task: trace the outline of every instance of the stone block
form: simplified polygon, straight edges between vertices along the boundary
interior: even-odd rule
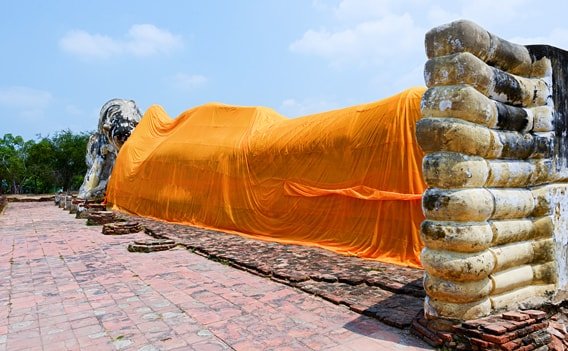
[[[422,200],[422,205],[423,211],[427,219],[440,221],[475,222],[483,222],[488,220],[492,215],[494,208],[494,199],[491,193],[486,189],[480,188],[466,189],[444,189],[430,188],[425,191]]]
[[[527,78],[508,73],[497,68],[490,66],[469,52],[462,52],[443,56],[434,57],[426,62],[424,76],[427,87],[437,86],[466,84],[470,85],[487,97],[502,103],[522,107],[546,106],[551,96],[551,91],[545,79],[537,78]]]
[[[471,156],[460,153],[452,152],[433,152],[424,157],[422,166],[423,172],[423,177],[428,186],[440,188],[460,188],[464,187],[469,188],[481,187],[485,186],[490,173],[490,169],[486,160],[481,157],[475,156]]]
[[[112,211],[90,211],[88,212],[87,213],[87,220],[86,224],[89,225],[102,225],[108,223],[110,223],[116,221],[116,217]]]
[[[487,31],[473,22],[465,20],[459,20],[445,25],[434,28],[426,33],[425,39],[426,53],[429,58],[447,55],[462,52],[468,52],[473,54],[486,62],[490,62],[497,67],[503,70],[516,74],[524,76],[542,76],[546,70],[533,68],[533,61],[526,47],[509,42]]]
[[[534,276],[533,269],[531,265],[519,265],[521,266],[516,266],[509,269],[491,274],[490,278],[493,284],[492,294],[497,294],[508,291],[512,290],[519,287],[531,284],[534,280]]]
[[[464,252],[475,252],[482,251],[490,247],[493,241],[494,234],[490,225],[486,222],[479,222],[481,223],[471,222],[464,223],[458,222],[450,222],[425,220],[421,226],[421,238],[425,245],[431,249]]]
[[[448,318],[465,319],[474,319],[488,315],[491,310],[491,302],[487,298],[482,300],[470,303],[452,303],[441,301],[427,297],[425,301],[425,312],[431,316],[436,316],[428,312],[434,312],[439,316],[443,316]]]
[[[173,240],[167,239],[150,239],[146,240],[138,240],[128,245],[128,252],[142,252],[146,253],[158,251],[163,251],[168,250],[173,248],[177,245]]]
[[[464,253],[441,250],[433,250],[427,247],[423,249],[421,256],[421,261],[428,274],[444,279],[459,282],[478,281],[483,279],[493,272],[496,262],[494,254],[490,250],[486,250],[474,253]]]
[[[136,233],[142,231],[143,229],[142,225],[137,222],[116,222],[114,223],[108,223],[104,224],[102,229],[102,233],[106,235],[123,235],[127,234]]]
[[[478,281],[459,282],[441,279],[426,273],[424,279],[424,287],[428,295],[436,300],[454,303],[468,303],[482,300],[488,296],[491,292],[493,287],[491,279],[485,278]]]

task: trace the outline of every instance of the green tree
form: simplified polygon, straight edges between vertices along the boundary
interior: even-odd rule
[[[55,175],[55,158],[56,152],[55,147],[50,139],[44,138],[30,145],[26,149],[27,156],[26,159],[26,168],[28,177],[23,185],[24,192],[33,193],[44,193],[55,192],[57,185]]]
[[[52,137],[39,137],[37,142],[32,140],[26,141],[21,137],[6,133],[0,141],[0,193],[40,193],[53,192],[57,189],[70,190],[77,190],[81,184],[86,171],[85,156],[89,133],[74,134],[70,130],[56,132]]]
[[[21,193],[22,189],[21,185],[26,176],[25,163],[25,148],[26,144],[21,136],[14,136],[11,134],[5,134],[1,140],[0,138],[0,179],[2,180],[0,183],[0,192],[8,192],[16,194]]]
[[[82,182],[87,169],[85,161],[86,147],[90,133],[73,134],[70,130],[57,132],[51,139],[55,150],[54,167],[56,183],[65,190],[78,190]]]

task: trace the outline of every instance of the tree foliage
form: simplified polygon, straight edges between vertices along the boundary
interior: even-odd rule
[[[32,140],[25,141],[22,137],[6,133],[0,140],[0,194],[5,193],[43,193],[54,192],[59,189],[68,190],[77,190],[81,185],[86,169],[85,158],[86,146],[90,133],[73,134],[70,130],[57,132],[51,137],[38,137],[38,141]]]

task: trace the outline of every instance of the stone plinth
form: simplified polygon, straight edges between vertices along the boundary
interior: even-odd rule
[[[86,224],[89,225],[103,225],[109,223],[115,222],[116,220],[114,213],[111,211],[93,211],[87,213],[87,220]]]
[[[144,229],[141,224],[137,222],[117,222],[115,223],[110,223],[104,224],[102,229],[102,233],[106,235],[122,235],[140,232]]]
[[[168,239],[149,239],[147,240],[138,240],[128,245],[128,251],[133,252],[143,252],[147,253],[151,252],[168,250],[174,248],[176,245],[175,241]]]
[[[104,204],[98,203],[84,202],[77,207],[76,218],[79,219],[87,219],[89,214],[90,213],[96,211],[106,211],[106,205]]]

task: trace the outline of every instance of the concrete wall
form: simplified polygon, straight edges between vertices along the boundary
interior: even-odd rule
[[[422,100],[422,118],[417,124],[417,140],[426,154],[423,163],[424,178],[429,187],[423,197],[423,208],[426,218],[420,231],[426,247],[421,255],[425,273],[424,285],[427,293],[425,308],[427,316],[461,320],[477,318],[499,310],[516,308],[520,305],[537,305],[554,297],[557,291],[567,288],[568,200],[568,149],[566,139],[566,91],[563,85],[568,77],[563,69],[568,63],[566,52],[547,46],[523,46],[507,42],[469,21],[458,21],[431,30],[426,35],[426,51],[429,59],[425,66],[425,79],[428,89]]]

